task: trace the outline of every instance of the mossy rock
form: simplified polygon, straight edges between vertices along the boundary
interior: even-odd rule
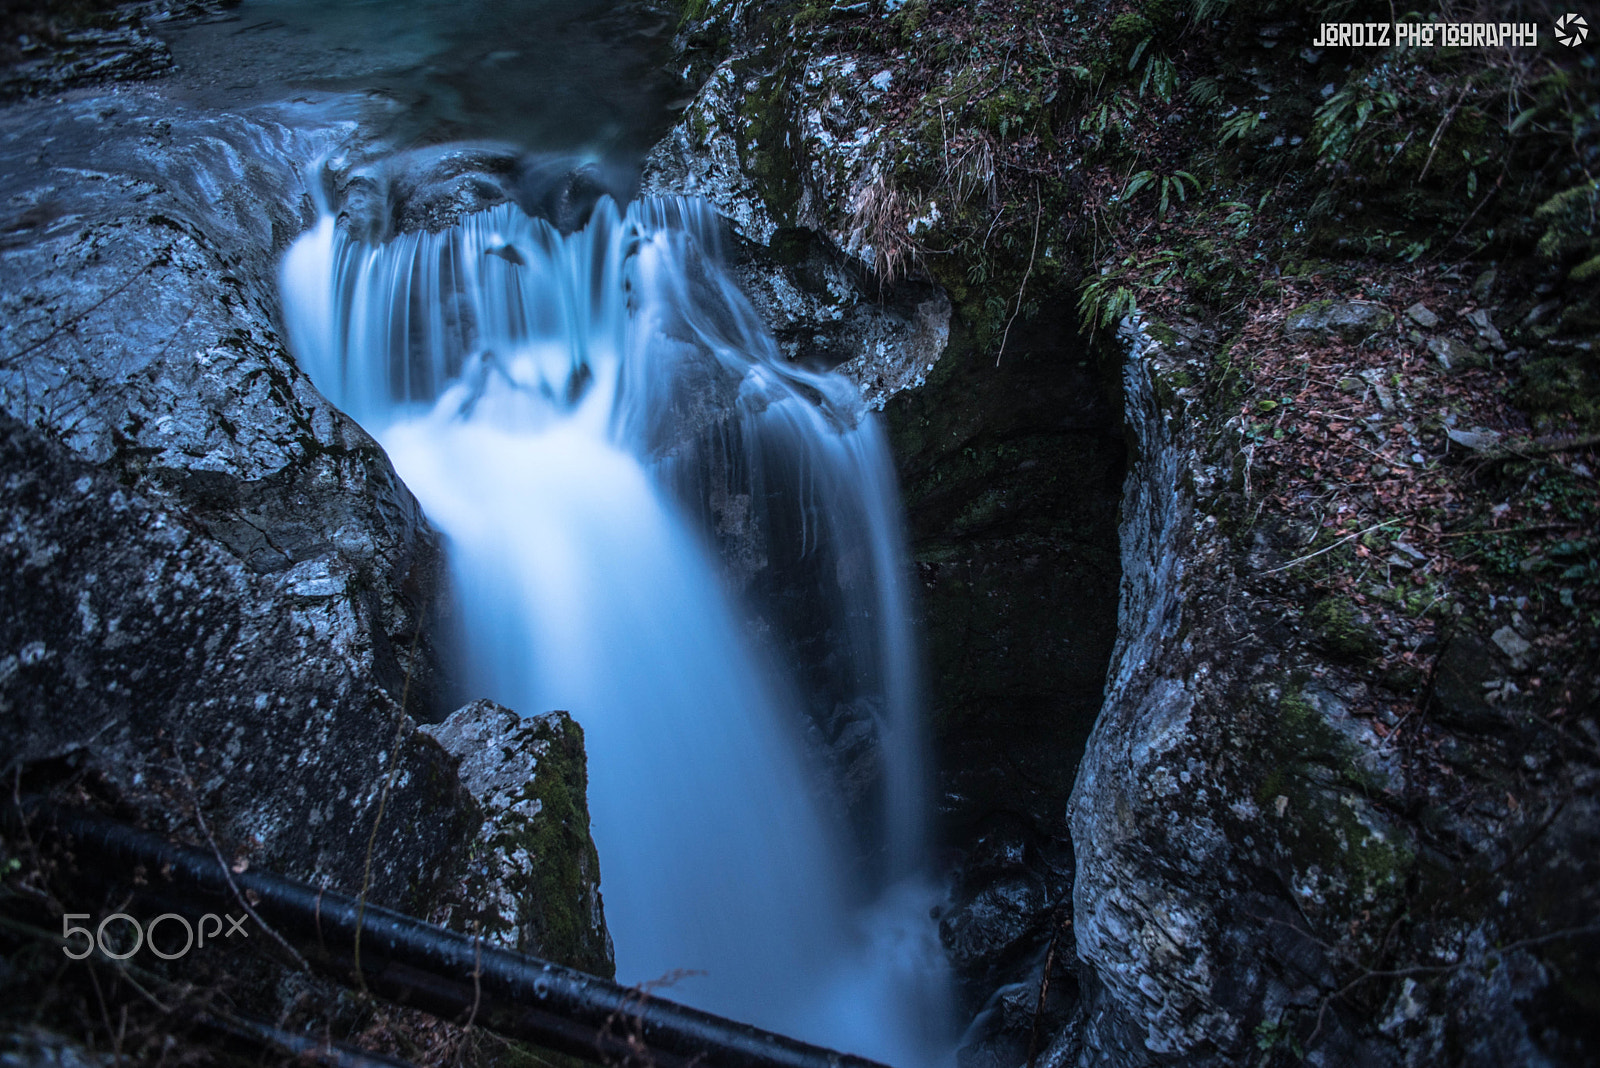
[[[1321,645],[1335,655],[1352,660],[1364,660],[1375,656],[1378,651],[1378,640],[1371,626],[1364,620],[1360,609],[1344,597],[1329,597],[1316,604],[1305,616],[1305,622],[1313,631]]]
[[[1152,22],[1143,15],[1133,12],[1126,12],[1113,18],[1107,28],[1113,41],[1123,48],[1130,48],[1149,35],[1152,30]]]
[[[1569,414],[1582,427],[1589,429],[1600,427],[1600,378],[1593,355],[1574,353],[1570,355],[1547,356],[1524,363],[1516,397],[1519,403],[1539,423],[1555,424],[1556,430]]]
[[[1265,771],[1254,796],[1275,828],[1280,858],[1288,864],[1288,878],[1300,891],[1304,904],[1313,911],[1323,910],[1335,927],[1344,927],[1357,917],[1391,915],[1400,905],[1407,879],[1417,863],[1415,849],[1408,837],[1367,800],[1382,787],[1381,778],[1364,765],[1362,752],[1330,722],[1326,696],[1291,687],[1279,698],[1258,766]]]
[[[1312,334],[1335,335],[1351,343],[1357,343],[1392,326],[1395,317],[1378,304],[1321,300],[1297,307],[1287,318],[1284,329],[1287,334]]]
[[[479,700],[459,710],[439,725],[421,728],[460,761],[460,779],[482,808],[485,819],[473,841],[464,879],[465,915],[452,926],[468,927],[501,944],[610,979],[615,968],[599,895],[600,872],[598,855],[589,832],[586,759],[582,729],[565,711],[525,718],[492,702]]]

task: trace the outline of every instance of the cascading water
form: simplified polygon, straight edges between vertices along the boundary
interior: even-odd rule
[[[685,971],[668,996],[816,1041],[899,1064],[932,1063],[944,1048],[945,974],[928,910],[923,752],[893,476],[881,433],[846,380],[787,366],[750,306],[720,267],[720,220],[699,201],[649,198],[622,212],[603,199],[585,229],[568,236],[508,205],[462,219],[454,228],[370,245],[343,233],[329,212],[291,249],[282,272],[287,320],[298,357],[322,390],[379,436],[401,474],[449,540],[474,682],[493,698],[525,712],[567,708],[586,728],[591,816],[620,980],[635,983]],[[807,621],[832,636],[825,691],[866,702],[881,744],[881,813],[872,823],[877,874],[862,884],[839,807],[805,756],[797,681],[771,649],[752,642],[709,545],[732,536],[767,569],[814,581]]]

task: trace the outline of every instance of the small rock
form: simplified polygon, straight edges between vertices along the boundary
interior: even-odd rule
[[[1393,324],[1393,316],[1380,305],[1362,302],[1319,301],[1299,307],[1289,315],[1284,328],[1289,333],[1313,333],[1334,334],[1350,342],[1358,342]]]
[[[941,938],[957,968],[966,968],[985,959],[998,958],[1015,948],[1048,918],[1049,899],[1043,884],[1037,877],[1026,873],[1020,873],[997,881],[981,890],[970,900],[955,907],[941,919],[939,927]]]
[[[1464,316],[1475,328],[1480,339],[1497,352],[1506,352],[1508,347],[1502,336],[1491,320],[1488,312],[1481,308],[1468,313]]]
[[[1394,549],[1408,556],[1412,559],[1420,563],[1426,561],[1427,557],[1419,550],[1404,540],[1397,540],[1391,544]]]
[[[1372,369],[1361,372],[1359,377],[1365,381],[1372,387],[1382,411],[1389,412],[1393,410],[1395,405],[1394,398],[1384,383],[1386,373],[1378,369]]]
[[[1517,670],[1524,670],[1530,665],[1533,646],[1510,626],[1503,626],[1491,635],[1491,639],[1509,659]]]
[[[1419,326],[1425,329],[1431,329],[1437,326],[1439,322],[1439,317],[1422,303],[1418,302],[1407,308],[1404,312],[1408,318]]]
[[[1522,321],[1521,325],[1523,329],[1530,330],[1544,322],[1553,313],[1559,310],[1561,306],[1559,301],[1551,300],[1539,303],[1529,311]]]
[[[1488,367],[1492,365],[1492,358],[1479,353],[1452,338],[1440,336],[1429,339],[1427,345],[1428,349],[1446,370],[1460,371],[1468,369]]]
[[[1486,428],[1477,428],[1470,430],[1462,430],[1454,428],[1448,428],[1445,433],[1449,440],[1470,450],[1478,452],[1486,452],[1497,446],[1502,436],[1497,432]]]
[[[1497,278],[1497,270],[1491,266],[1478,276],[1471,287],[1472,296],[1479,304],[1487,304],[1493,292]]]

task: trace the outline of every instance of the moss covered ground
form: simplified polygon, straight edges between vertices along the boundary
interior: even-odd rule
[[[1377,678],[1425,680],[1438,639],[1465,623],[1488,633],[1513,622],[1540,654],[1534,685],[1562,716],[1592,705],[1600,646],[1600,492],[1595,473],[1600,414],[1600,237],[1600,72],[1592,49],[1559,47],[1548,32],[1553,16],[1537,3],[1508,14],[1543,26],[1538,48],[1312,49],[1318,22],[1389,20],[1390,6],[1339,0],[1171,0],[1054,4],[1023,0],[926,0],[811,3],[751,4],[735,22],[715,4],[684,13],[687,54],[707,65],[733,49],[766,71],[800,71],[814,56],[840,56],[889,75],[889,92],[872,116],[872,213],[856,202],[832,205],[840,233],[865,228],[879,268],[939,281],[953,297],[966,341],[998,361],[1028,324],[1077,326],[1114,375],[1113,327],[1130,313],[1185,358],[1168,376],[1211,436],[1213,456],[1240,474],[1229,491],[1205,502],[1242,539],[1265,521],[1305,531],[1304,578],[1285,611],[1341,614],[1321,621],[1331,651],[1367,661]],[[751,154],[795,154],[773,107]],[[805,87],[767,80],[763,100],[803,110]],[[1062,338],[1063,359],[1080,359],[1081,346]],[[1490,17],[1458,4],[1451,19]]]

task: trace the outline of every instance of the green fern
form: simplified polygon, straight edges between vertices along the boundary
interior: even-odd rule
[[[1364,82],[1338,90],[1313,115],[1313,128],[1319,140],[1318,153],[1322,162],[1329,163],[1344,159],[1351,154],[1374,116],[1386,119],[1399,109],[1399,95],[1390,89],[1375,90]]]
[[[1207,76],[1199,79],[1190,86],[1187,96],[1191,103],[1203,108],[1211,108],[1220,103],[1224,97],[1223,86],[1220,79],[1211,76]]]
[[[1253,110],[1244,109],[1227,119],[1222,125],[1219,145],[1234,139],[1244,141],[1255,131],[1262,121],[1264,114]]]
[[[1123,201],[1130,199],[1147,188],[1159,188],[1158,215],[1164,217],[1174,198],[1180,202],[1186,202],[1188,193],[1199,189],[1199,181],[1191,172],[1180,170],[1168,175],[1157,175],[1154,171],[1147,169],[1135,174],[1130,178],[1119,199]]]
[[[1170,102],[1178,86],[1179,81],[1175,65],[1169,58],[1151,57],[1145,68],[1145,72],[1139,90],[1139,96],[1144,97],[1147,91],[1153,89],[1157,97],[1164,103]]]
[[[1081,290],[1078,308],[1083,328],[1092,334],[1111,326],[1136,311],[1137,303],[1133,292],[1119,284],[1119,279],[1108,275],[1101,275],[1085,282]]]

